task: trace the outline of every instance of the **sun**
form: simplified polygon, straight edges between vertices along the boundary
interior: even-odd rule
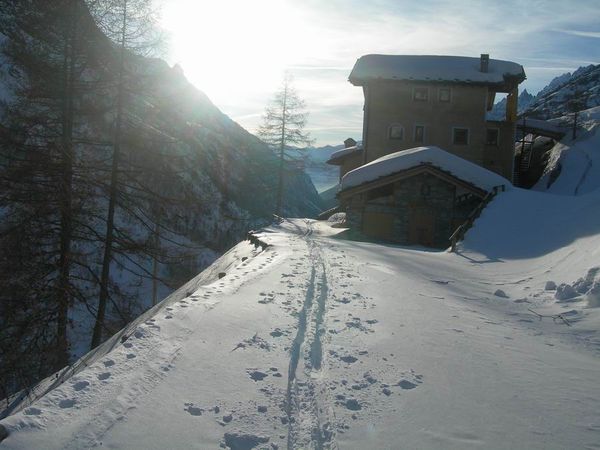
[[[299,16],[283,0],[261,0],[257,1],[239,0],[170,0],[163,5],[162,16],[162,25],[170,35],[170,60],[182,66],[188,79],[205,92],[218,104],[230,104],[241,96],[251,96],[263,91],[273,91],[281,81],[282,74],[286,67],[303,54],[307,40],[295,26]]]

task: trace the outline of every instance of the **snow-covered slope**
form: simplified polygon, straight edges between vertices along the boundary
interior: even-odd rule
[[[0,276],[0,398],[33,384],[56,369],[54,358],[45,349],[55,347],[59,299],[58,267],[70,266],[68,346],[70,363],[89,349],[98,305],[99,282],[101,278],[112,156],[119,59],[116,47],[101,32],[81,0],[68,3],[77,10],[76,19],[66,20],[52,2],[3,2],[0,11],[0,176],[0,237],[0,257],[11,276]],[[109,283],[110,299],[106,314],[106,332],[108,336],[152,305],[153,278],[157,279],[157,298],[167,295],[242,239],[249,230],[269,224],[277,202],[279,160],[271,149],[219,110],[206,95],[188,81],[179,66],[170,67],[162,60],[126,54],[123,142],[119,168],[119,203],[116,208],[115,248]],[[64,132],[56,118],[65,118],[61,90],[54,89],[65,77],[62,51],[71,47],[59,40],[68,33],[62,27],[71,20],[77,20],[76,54],[72,60],[73,92],[73,168],[65,169],[56,141]],[[299,167],[285,166],[283,212],[290,216],[315,217],[323,208],[317,192],[308,176]],[[58,218],[59,207],[48,198],[37,199],[31,186],[45,186],[59,198],[69,198],[69,222]],[[35,145],[44,156],[40,175],[36,165],[22,162],[39,159],[25,136],[37,136]],[[14,233],[22,223],[43,221],[42,232]],[[59,257],[65,236],[72,236],[71,251],[67,259]],[[73,169],[73,181],[67,197],[55,186],[62,186]],[[31,220],[31,211],[38,211],[40,203],[48,205],[41,219]],[[16,249],[12,243],[25,242]],[[30,242],[21,238],[31,234]]]
[[[600,135],[597,131],[600,127],[600,106],[580,112],[578,120],[579,126],[577,137],[574,141],[570,133],[550,150],[548,161],[544,176],[539,180],[534,189],[564,195],[578,195],[594,191],[600,187]],[[555,121],[564,123],[568,122],[567,118],[562,117]]]
[[[578,110],[582,110],[600,106],[600,65],[590,65],[581,67],[572,73],[567,73],[555,78],[543,89],[542,89],[530,103],[523,114],[529,117],[544,119],[549,119],[559,117],[568,113],[574,109]]]
[[[128,449],[197,448],[445,448],[597,448],[600,441],[598,312],[592,291],[600,249],[600,194],[570,197],[513,189],[496,197],[469,233],[458,254],[340,240],[331,235],[341,231],[309,220],[289,220],[265,230],[260,237],[272,246],[229,265],[226,276],[207,285],[198,286],[149,317],[109,353],[24,410],[1,422],[10,434],[2,444],[6,449],[103,447]],[[558,302],[549,282],[566,283],[586,294]],[[562,314],[563,320],[536,316]],[[589,282],[572,283],[586,275]]]

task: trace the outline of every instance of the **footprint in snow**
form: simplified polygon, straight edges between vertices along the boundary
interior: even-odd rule
[[[410,381],[403,379],[398,382],[397,385],[403,389],[408,390],[416,388],[418,385]]]
[[[73,399],[64,399],[59,402],[59,407],[63,409],[70,408],[74,406],[75,402],[75,400]]]
[[[356,357],[349,355],[347,356],[340,357],[340,361],[341,359],[342,361],[350,364],[356,362],[358,359]]]
[[[358,400],[354,399],[347,399],[345,402],[345,407],[350,410],[355,411],[363,409],[361,404]]]
[[[274,337],[280,337],[284,335],[289,333],[285,332],[278,328],[277,328],[271,332],[270,333],[271,336]]]
[[[37,415],[35,416],[42,414],[42,410],[34,407],[31,407],[24,410],[24,412],[25,415]]]
[[[190,415],[195,416],[201,416],[204,410],[198,407],[193,406],[193,404],[186,404],[186,408],[183,410],[189,413]]]
[[[274,373],[270,374],[274,377],[278,377],[276,378],[282,377],[282,375],[283,374],[279,373],[278,368],[274,367],[272,367],[268,369],[270,370],[269,371]]]
[[[73,385],[73,389],[76,391],[80,391],[84,389],[90,385],[90,384],[88,381],[84,380],[83,381],[79,381],[74,384]]]
[[[102,381],[102,380],[106,380],[111,377],[111,373],[109,372],[105,372],[98,375],[97,378]]]
[[[410,390],[415,388],[419,386],[423,381],[423,375],[419,374],[415,374],[411,369],[412,376],[414,377],[413,381],[411,381],[405,378],[400,380],[395,386],[399,386],[401,389],[406,390]]]
[[[247,372],[249,373],[248,374],[252,380],[257,381],[261,381],[269,375],[265,373],[257,370],[251,370]]]
[[[114,365],[116,363],[112,360],[106,360],[108,361],[104,361],[104,366],[106,367],[110,367]]]

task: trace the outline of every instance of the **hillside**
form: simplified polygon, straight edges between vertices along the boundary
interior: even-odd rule
[[[546,120],[560,117],[572,112],[573,108],[583,110],[595,107],[600,105],[600,65],[590,65],[581,67],[572,73],[568,72],[555,78],[534,96],[525,89],[518,96],[518,114],[533,118]],[[503,120],[506,108],[506,99],[504,98],[494,105],[493,109],[488,114],[489,120]]]
[[[528,117],[547,120],[563,116],[575,110],[584,110],[600,106],[600,65],[589,65],[578,69],[572,73],[567,73],[555,78],[543,89],[539,92],[523,113]]]
[[[600,178],[597,170],[600,165],[600,136],[597,132],[600,121],[600,108],[596,107],[580,112],[578,121],[579,123],[577,139],[573,141],[571,133],[548,151],[547,163],[544,174],[532,189],[536,190],[565,195],[579,195],[595,191],[600,187]],[[560,117],[554,120],[558,122],[569,123],[570,117]]]
[[[12,274],[0,280],[0,397],[31,385],[58,368],[52,353],[56,347],[57,303],[66,304],[67,313],[60,319],[67,331],[67,357],[70,363],[88,351],[97,307],[104,249],[117,99],[118,52],[80,1],[68,3],[79,5],[77,53],[72,58],[73,93],[72,156],[66,157],[61,137],[65,127],[62,39],[60,9],[45,1],[3,3],[0,15],[0,272]],[[109,293],[105,331],[108,337],[151,306],[154,291],[159,301],[244,238],[247,231],[270,223],[276,202],[278,159],[267,146],[220,111],[202,92],[189,83],[179,66],[169,67],[164,61],[127,52],[124,57],[123,133],[120,163],[114,253],[110,266]],[[321,209],[321,201],[309,177],[297,168],[286,166],[284,211],[287,216],[315,217]],[[66,254],[72,261],[69,273],[69,299],[61,303],[56,299],[67,289],[60,287],[57,274]],[[66,223],[71,224],[70,252],[62,252]],[[63,189],[68,183],[70,207],[65,207]],[[59,215],[67,208],[72,214],[68,220]]]
[[[594,448],[600,440],[597,379],[600,368],[600,272],[597,261],[600,244],[600,193],[597,189],[577,196],[515,189],[499,194],[484,211],[455,253],[343,240],[327,223],[296,219],[265,228],[258,236],[269,245],[264,251],[242,243],[111,342],[42,398],[13,405],[20,411],[0,422],[9,435],[1,444],[7,449],[108,447],[133,449],[188,448],[192,443],[200,448],[387,448],[401,441],[406,448]],[[563,169],[555,184],[570,173]],[[587,142],[584,136],[571,149]]]

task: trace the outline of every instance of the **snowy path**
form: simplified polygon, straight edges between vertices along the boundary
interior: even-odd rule
[[[336,230],[312,221],[292,220],[264,231],[260,237],[271,244],[264,252],[234,264],[223,279],[203,287],[158,313],[115,350],[24,411],[1,422],[11,433],[0,448],[14,449],[111,448],[115,449],[216,448],[246,449],[487,448],[600,448],[600,391],[597,380],[600,369],[600,340],[594,331],[579,340],[578,329],[536,319],[526,310],[532,304],[511,300],[541,291],[540,282],[561,260],[556,258],[544,266],[480,260],[476,254],[458,255],[333,239]],[[510,298],[493,295],[501,287]]]

